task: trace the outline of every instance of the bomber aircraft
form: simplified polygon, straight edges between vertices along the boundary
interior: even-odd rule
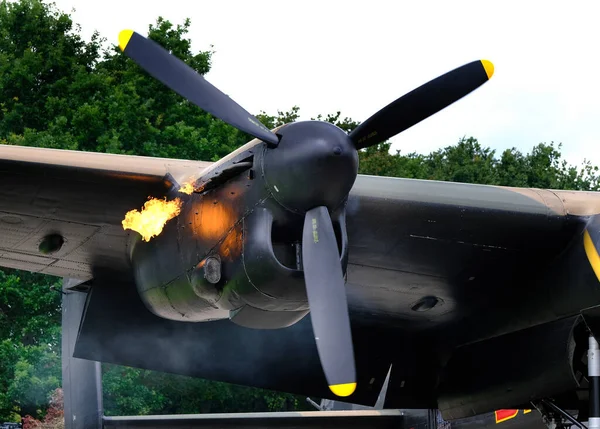
[[[590,343],[595,354],[594,338],[600,301],[600,193],[513,188],[358,175],[358,151],[389,139],[457,101],[490,80],[495,69],[490,61],[476,60],[447,73],[398,98],[348,133],[324,121],[300,121],[271,130],[203,77],[153,41],[129,29],[119,33],[119,48],[145,71],[195,105],[256,138],[215,163],[1,145],[0,154],[0,266],[66,277],[68,287],[88,294],[74,352],[75,357],[175,373],[367,405],[374,404],[389,368],[393,368],[385,402],[385,408],[438,408],[445,419],[459,419],[500,409],[531,409],[534,402],[579,411],[579,420],[590,417],[585,405],[600,374],[584,359]]]

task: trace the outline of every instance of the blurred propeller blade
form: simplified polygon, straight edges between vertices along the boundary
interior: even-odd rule
[[[477,60],[455,69],[424,84],[394,101],[370,117],[349,134],[357,150],[383,142],[443,109],[473,91],[486,82],[492,77],[494,70],[493,64],[486,60]]]
[[[321,363],[331,391],[338,396],[350,396],[356,388],[356,376],[353,347],[347,303],[344,278],[340,261],[338,246],[329,212],[326,207],[322,206],[310,210],[306,213],[303,232],[302,251],[304,274],[313,330]]]
[[[264,126],[260,121],[207,81],[198,73],[181,60],[170,53],[157,43],[131,30],[123,30],[119,35],[119,45],[121,50],[152,76],[194,104],[218,118],[242,131],[271,144],[278,144],[278,137]]]

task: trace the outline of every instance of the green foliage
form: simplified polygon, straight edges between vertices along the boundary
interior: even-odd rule
[[[270,115],[263,111],[256,115],[257,118],[270,129],[289,123],[297,121],[300,117],[299,110],[301,109],[297,106],[293,106],[288,112],[278,111],[276,116]],[[313,120],[325,121],[333,124],[337,126],[348,133],[350,132],[360,124],[347,117],[340,120],[341,114],[340,110],[334,114],[329,114],[325,116],[320,114],[315,118],[310,118]]]
[[[90,42],[84,42],[69,15],[59,12],[51,5],[34,0],[22,0],[16,3],[0,2],[0,143],[189,159],[215,160],[227,154],[249,140],[247,136],[202,111],[150,76],[114,46],[106,52],[101,49],[103,40],[95,33]],[[173,52],[202,74],[209,71],[212,52],[192,53],[190,40],[185,37],[189,29],[190,20],[176,26],[160,17],[155,24],[149,26],[149,37]]]
[[[263,111],[262,111],[255,117],[264,124],[267,128],[272,129],[288,123],[294,122],[299,119],[299,106],[293,106],[290,110],[286,112],[278,111],[276,116],[270,115]]]
[[[309,409],[308,404],[299,396],[200,379],[112,365],[104,365],[103,381],[104,385],[104,405],[109,415],[214,413],[235,412],[284,411]]]
[[[55,351],[50,351],[47,345],[43,344],[36,346],[27,346],[19,350],[19,357],[15,365],[13,377],[8,389],[8,394],[19,408],[19,415],[44,415],[47,407],[50,393],[61,385],[61,363],[60,354]]]
[[[61,300],[60,287],[56,278],[42,275],[12,270],[0,271],[0,419],[9,420],[14,414],[23,415],[28,414],[39,417],[43,415],[51,391],[60,386],[61,375],[60,354],[60,325],[61,315],[60,304]]]
[[[76,94],[73,87],[73,81],[79,81],[91,71],[98,57],[100,45],[98,34],[94,35],[89,43],[84,42],[78,34],[71,19],[66,15],[45,4],[35,0],[22,0],[18,2],[1,1],[0,9],[0,135],[11,133],[22,134],[27,128],[39,130],[45,129],[52,123],[69,114],[71,96],[81,100],[90,94],[87,93]]]
[[[560,145],[541,143],[533,147],[531,153],[524,155],[515,148],[505,150],[500,158],[495,157],[495,151],[481,146],[477,139],[471,137],[460,139],[457,144],[425,155],[413,153],[402,155],[399,150],[394,154],[390,154],[391,143],[387,142],[359,151],[360,163],[359,172],[364,174],[421,179],[484,184],[520,187],[530,187],[548,189],[595,190],[600,189],[600,178],[597,167],[586,161],[578,168],[561,159]]]
[[[315,118],[311,118],[311,120],[318,120],[328,122],[333,124],[345,131],[349,133],[357,127],[360,123],[355,121],[350,118],[346,117],[344,119],[340,119],[341,115],[341,111],[338,111],[334,114],[329,114],[325,116],[320,114]]]

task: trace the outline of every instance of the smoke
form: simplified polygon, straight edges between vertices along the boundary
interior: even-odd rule
[[[116,281],[101,283],[96,279],[88,304],[75,351],[76,357],[245,385],[316,396],[329,395],[316,349],[309,316],[291,327],[275,330],[258,330],[241,327],[228,320],[196,323],[178,322],[162,319],[149,312],[141,302],[133,284],[120,284]],[[324,389],[321,395],[318,389]]]

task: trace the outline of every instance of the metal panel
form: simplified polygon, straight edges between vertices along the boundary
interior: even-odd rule
[[[83,358],[240,384],[325,398],[333,396],[326,383],[318,356],[309,318],[305,318],[296,324],[287,328],[271,330],[260,330],[241,327],[228,320],[196,323],[170,321],[154,315],[145,308],[133,284],[120,281],[108,272],[105,280],[100,273],[95,275],[88,306],[81,327],[75,351],[76,356]],[[354,333],[356,362],[358,370],[358,387],[352,398],[353,402],[371,405],[375,403],[389,367],[389,359],[384,353],[390,349],[384,333],[356,326]]]
[[[367,411],[361,410],[359,411],[332,411],[288,412],[248,413],[222,414],[143,416],[103,417],[104,429],[155,428],[191,429],[198,428],[295,428],[370,428],[375,429],[384,428],[405,429],[403,412],[399,410]],[[427,425],[418,425],[419,429],[426,429]]]
[[[74,350],[80,322],[85,307],[87,294],[83,293],[64,290],[62,306],[62,372],[63,378],[65,429],[101,429],[103,412],[102,397],[101,374],[100,363],[73,357]],[[69,283],[69,279],[65,279],[63,283],[63,290]]]

